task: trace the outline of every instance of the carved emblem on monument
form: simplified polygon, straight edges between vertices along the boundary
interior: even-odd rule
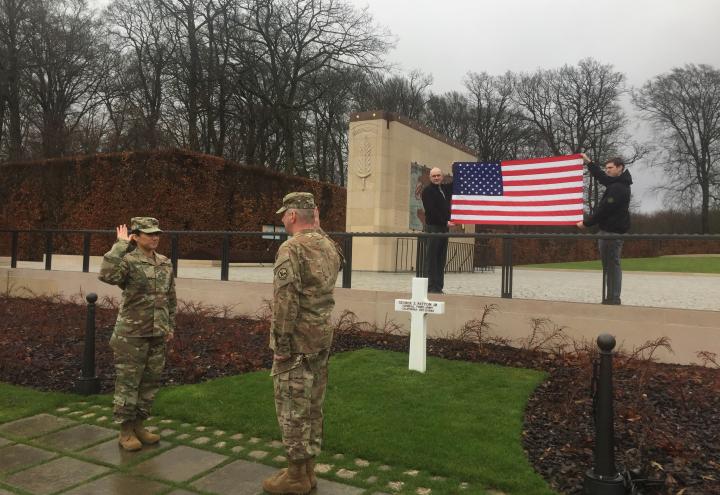
[[[356,127],[353,131],[353,139],[351,144],[354,148],[352,151],[353,161],[352,165],[356,176],[363,180],[362,186],[362,190],[366,190],[366,181],[372,175],[373,169],[373,161],[375,150],[373,144],[376,138],[376,131],[374,126],[364,124]]]
[[[372,173],[372,159],[373,149],[367,136],[365,136],[360,147],[359,154],[356,163],[356,175],[363,180],[362,190],[365,190],[366,180]]]

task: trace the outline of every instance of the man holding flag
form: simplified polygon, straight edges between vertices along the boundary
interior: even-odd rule
[[[630,173],[625,168],[624,161],[619,157],[606,161],[603,172],[584,152],[582,158],[589,171],[598,182],[605,186],[605,191],[594,213],[584,220],[576,223],[577,227],[581,229],[596,225],[600,228],[598,234],[606,234],[611,233],[624,234],[630,229],[630,218],[629,209],[632,179]],[[622,275],[620,259],[623,243],[623,239],[599,239],[598,246],[604,271],[607,275],[607,294],[602,304],[621,305],[621,296]]]
[[[424,231],[430,233],[449,233],[449,227],[455,225],[450,219],[451,214],[452,184],[443,184],[444,175],[439,167],[431,168],[430,175],[431,183],[422,191],[422,200],[425,213],[425,220]],[[442,294],[444,285],[444,271],[447,257],[448,237],[443,238],[432,238],[427,241],[427,245],[424,262],[424,272],[428,278],[428,292]]]
[[[614,158],[605,162],[604,173],[585,153],[574,155],[480,163],[453,163],[454,184],[451,209],[451,221],[461,224],[526,225],[576,225],[580,230],[597,224],[600,229],[599,234],[624,234],[629,230],[630,224],[629,208],[632,179],[621,158]],[[598,244],[606,277],[607,292],[603,304],[621,304],[620,296],[622,279],[620,258],[623,241],[619,239],[601,239]],[[583,221],[583,164],[606,190],[595,212]]]

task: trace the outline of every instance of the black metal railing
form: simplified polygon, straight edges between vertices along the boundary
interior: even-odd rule
[[[418,263],[417,250],[417,238],[399,237],[396,240],[396,249],[395,272],[399,272],[414,271]]]
[[[462,272],[473,272],[474,268],[473,264],[474,260],[474,243],[449,242],[445,270],[445,272],[459,273]]]
[[[445,273],[451,273],[470,272],[474,271],[475,247],[473,243],[464,243],[449,241],[448,244],[447,257],[445,267]],[[398,237],[396,243],[395,272],[415,272],[417,267],[422,265],[423,260],[425,253],[417,251],[418,239],[405,237]]]
[[[475,241],[474,264],[475,271],[485,272],[486,271],[494,271],[496,265],[495,256],[495,249],[490,243],[488,239],[480,239]]]
[[[498,239],[502,240],[502,278],[500,294],[502,298],[512,298],[513,288],[513,244],[515,240],[530,239],[541,239],[550,240],[565,239],[580,240],[621,239],[625,241],[642,240],[686,240],[706,242],[713,241],[720,241],[720,235],[684,234],[601,234],[515,233],[419,233],[393,232],[383,233],[373,232],[334,232],[327,235],[339,240],[345,259],[343,270],[342,284],[343,288],[352,288],[352,239],[365,237],[376,238],[412,238],[421,244],[431,237],[490,239]],[[0,229],[0,234],[10,234],[10,268],[17,268],[19,244],[18,238],[21,233],[40,235],[45,236],[45,270],[52,270],[52,258],[54,251],[54,236],[59,235],[77,235],[83,237],[82,271],[89,272],[90,244],[92,235],[111,235],[116,232],[110,230]],[[230,242],[233,237],[263,238],[268,232],[202,231],[165,231],[165,235],[169,235],[171,240],[170,258],[176,274],[182,236],[218,236],[222,238],[221,255],[221,280],[228,280],[230,260]],[[606,294],[607,273],[603,273],[602,294]],[[286,237],[281,235],[280,242]],[[461,254],[457,259],[463,259]]]

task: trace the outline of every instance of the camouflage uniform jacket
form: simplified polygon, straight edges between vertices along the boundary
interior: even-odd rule
[[[272,324],[270,334],[270,347],[277,355],[312,354],[330,348],[333,336],[332,328],[329,323],[330,316],[334,306],[333,292],[341,264],[341,256],[334,242],[319,230],[307,229],[296,233],[279,247],[274,267],[274,291]]]
[[[177,303],[172,265],[168,258],[155,252],[155,260],[147,257],[138,249],[128,253],[128,241],[118,240],[104,256],[99,275],[100,281],[119,286],[123,291],[121,304],[115,328],[115,335],[130,337],[154,337],[163,336],[173,331],[175,324],[175,316]]]

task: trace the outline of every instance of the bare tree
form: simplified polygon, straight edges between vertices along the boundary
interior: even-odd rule
[[[532,74],[521,74],[516,81],[514,98],[553,154],[575,153],[586,151],[598,156],[607,156],[612,148],[620,144],[617,140],[627,120],[618,102],[624,91],[624,74],[614,71],[611,65],[604,65],[592,59],[583,59],[577,67],[567,66],[552,70],[539,70]]]
[[[29,58],[25,69],[28,94],[38,109],[35,122],[41,137],[43,157],[61,156],[69,150],[71,135],[87,112],[100,102],[96,98],[98,89],[106,73],[107,46],[102,40],[99,22],[87,8],[84,0],[46,0],[38,3],[31,17],[33,33],[29,41]]]
[[[478,159],[484,161],[495,161],[516,158],[528,141],[530,134],[527,121],[522,115],[519,107],[513,99],[513,77],[510,73],[500,76],[492,76],[486,73],[471,73],[466,76],[465,85],[469,93],[470,107],[473,136],[472,145],[478,152]]]
[[[358,71],[353,69],[343,71],[329,70],[325,73],[327,78],[323,85],[331,90],[324,90],[324,95],[312,104],[312,109],[306,114],[305,119],[309,124],[306,128],[306,134],[303,138],[309,145],[309,162],[306,166],[311,172],[311,176],[320,180],[344,185],[346,176],[347,138],[347,125],[353,90],[353,81],[358,75]]]
[[[711,204],[720,202],[720,71],[708,65],[689,64],[681,68],[674,68],[668,73],[659,75],[633,93],[633,102],[653,123],[658,132],[657,139],[662,150],[657,162],[672,179],[668,189],[685,198],[694,199],[700,192],[701,222],[701,233],[709,233],[709,211]]]
[[[624,130],[628,121],[620,105],[620,96],[625,93],[624,78],[622,73],[614,71],[613,67],[589,58],[580,61],[577,67],[566,65],[559,69],[539,70],[531,74],[521,74],[516,78],[514,98],[537,135],[546,145],[549,152],[556,155],[586,152],[599,161],[620,154],[620,149],[632,149],[632,155],[625,158],[627,163],[633,163],[644,151],[632,143]],[[592,180],[588,189],[588,202],[592,208],[598,198],[598,185]]]
[[[367,9],[359,11],[342,0],[249,0],[246,10],[239,20],[243,37],[237,40],[235,56],[241,63],[236,64],[236,78],[242,89],[271,109],[280,131],[283,153],[282,157],[284,170],[292,174],[308,175],[309,171],[304,168],[298,157],[299,146],[296,128],[301,113],[311,108],[313,103],[323,97],[330,88],[323,85],[326,71],[355,67],[368,70],[382,66],[381,56],[389,46],[386,36],[376,28]]]
[[[450,138],[463,144],[469,145],[471,141],[472,127],[471,116],[471,112],[468,99],[464,94],[456,91],[452,91],[439,95],[432,94],[427,101],[424,120],[429,127]]]
[[[106,105],[113,121],[118,122],[123,119],[134,109],[142,128],[135,134],[142,139],[134,147],[154,149],[160,144],[160,133],[159,124],[166,83],[171,76],[169,68],[175,48],[175,39],[171,36],[167,17],[163,15],[164,11],[154,2],[143,0],[115,0],[105,10],[104,17],[109,29],[115,53],[124,60],[118,61],[122,68],[122,73],[113,78],[106,90]]]
[[[363,111],[376,109],[396,113],[417,121],[423,121],[427,103],[430,98],[430,87],[433,81],[432,76],[419,70],[412,70],[408,76],[400,74],[387,77],[380,71],[375,71],[369,74],[367,78],[359,84],[356,93],[356,110]]]
[[[3,76],[1,81],[3,92],[2,113],[7,107],[9,124],[8,129],[8,158],[13,161],[22,157],[22,124],[21,105],[22,93],[21,89],[24,64],[27,54],[25,40],[28,33],[28,25],[30,14],[30,0],[0,0],[0,48],[2,55],[0,62]]]
[[[205,7],[205,17],[209,19],[207,26],[206,41],[203,45],[204,49],[201,53],[204,63],[205,70],[201,79],[201,96],[200,100],[202,129],[202,147],[205,152],[223,155],[227,126],[227,114],[226,109],[229,98],[230,75],[229,66],[229,58],[231,30],[231,17],[228,5],[223,3],[216,5],[208,3]]]
[[[346,123],[358,80],[385,66],[382,57],[391,44],[387,33],[375,25],[367,9],[357,10],[345,0],[112,0],[100,22],[83,0],[0,0],[0,140],[9,157],[30,156],[52,157],[76,151],[147,149],[170,145],[189,148],[297,174],[344,182],[347,150]],[[411,91],[424,92],[430,80],[418,73],[411,75]],[[415,107],[422,112],[425,98]]]
[[[202,32],[212,20],[215,10],[215,4],[213,0],[155,0],[174,21],[173,34],[178,42],[176,54],[178,59],[176,81],[183,84],[176,86],[179,94],[176,95],[186,108],[187,136],[187,146],[193,150],[200,150],[200,125],[199,106],[201,95],[202,73],[201,57],[202,41]]]
[[[80,154],[91,154],[99,152],[103,148],[103,144],[108,132],[108,124],[109,118],[107,113],[102,111],[102,107],[98,106],[83,115],[75,128],[72,138],[73,151]]]

